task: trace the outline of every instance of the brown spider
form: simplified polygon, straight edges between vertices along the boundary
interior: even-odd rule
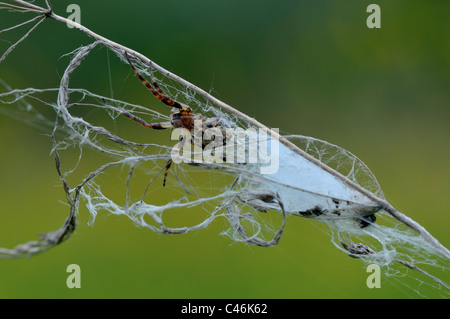
[[[201,121],[202,125],[202,130],[209,128],[217,127],[222,129],[230,126],[221,118],[208,118],[204,117],[200,114],[195,114],[190,107],[182,103],[173,100],[161,89],[157,83],[153,74],[151,61],[150,64],[150,74],[152,83],[150,84],[140,73],[135,67],[131,61],[126,51],[125,52],[125,57],[136,75],[143,84],[150,90],[152,94],[162,102],[172,108],[172,111],[170,117],[170,122],[156,123],[147,123],[142,119],[127,112],[120,112],[121,114],[147,128],[158,129],[184,128],[191,132],[194,128],[194,121]],[[169,159],[166,164],[163,183],[165,187],[168,171],[172,163],[172,159]],[[202,150],[208,144],[202,138]]]

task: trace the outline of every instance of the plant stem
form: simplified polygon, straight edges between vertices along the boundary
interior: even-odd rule
[[[421,235],[442,254],[448,259],[450,259],[450,251],[435,238],[422,226],[407,216],[397,210],[384,199],[378,197],[372,193],[307,153],[298,147],[293,143],[253,118],[245,114],[220,100],[198,87],[175,74],[165,69],[142,54],[138,52],[102,36],[94,32],[82,25],[76,22],[55,14],[51,9],[48,3],[49,8],[45,9],[21,0],[13,0],[17,3],[29,8],[38,13],[44,13],[44,16],[66,24],[78,29],[97,41],[101,41],[110,47],[120,51],[124,51],[133,56],[139,59],[146,64],[152,64],[152,67],[162,74],[171,79],[194,91],[219,107],[233,114],[241,119],[271,135],[273,138],[277,139],[284,145],[294,152],[303,157],[367,197],[392,216],[407,226],[415,230]]]

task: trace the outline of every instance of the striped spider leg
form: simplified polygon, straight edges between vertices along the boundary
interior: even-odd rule
[[[131,61],[127,52],[125,50],[125,57],[134,72],[138,78],[149,91],[157,98],[166,105],[172,108],[172,111],[170,117],[170,122],[158,123],[148,123],[142,119],[128,112],[120,112],[121,114],[147,128],[155,129],[184,128],[191,132],[194,128],[194,121],[197,120],[205,121],[207,119],[198,114],[194,114],[191,108],[186,105],[173,100],[162,90],[156,81],[155,76],[154,78],[151,62],[150,67],[151,85],[136,68]],[[169,159],[166,164],[163,183],[165,187],[168,172],[172,163],[172,159]],[[180,145],[184,144],[181,140]]]

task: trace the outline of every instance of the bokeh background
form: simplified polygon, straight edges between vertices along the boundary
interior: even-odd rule
[[[448,195],[450,188],[450,92],[450,26],[448,17],[449,1],[375,1],[381,8],[382,29],[367,29],[366,22],[368,1],[280,1],[270,0],[122,1],[93,1],[53,1],[55,13],[67,16],[66,5],[77,2],[81,8],[81,23],[99,34],[139,51],[161,65],[270,127],[280,128],[281,132],[314,136],[346,148],[363,160],[375,174],[388,200],[397,208],[423,225],[446,246],[450,247]],[[218,220],[206,229],[180,236],[163,236],[134,226],[125,218],[103,215],[90,227],[87,209],[80,207],[78,228],[69,242],[34,258],[0,261],[0,298],[420,298],[393,278],[383,278],[381,289],[367,289],[367,274],[362,263],[341,253],[331,243],[325,228],[309,220],[290,218],[280,245],[270,248],[249,247],[218,235],[226,226],[224,220]],[[39,233],[57,229],[67,216],[67,207],[50,152],[51,142],[47,132],[8,117],[8,111],[0,117],[0,246],[10,248],[20,243],[37,238]],[[15,88],[38,87],[56,87],[68,61],[63,55],[91,41],[87,36],[56,21],[46,21],[0,65],[0,78]],[[73,85],[146,106],[152,98],[115,57],[102,49],[89,57],[74,78]],[[81,266],[82,289],[68,289],[66,267],[73,262]],[[0,10],[0,29],[33,16]],[[27,26],[0,35],[0,53],[24,33]],[[143,134],[143,128],[127,123],[135,135]],[[439,298],[442,294],[431,292],[428,297]],[[12,111],[15,107],[0,105]]]

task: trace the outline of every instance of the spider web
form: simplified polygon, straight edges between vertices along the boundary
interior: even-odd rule
[[[168,121],[167,115],[149,108],[94,93],[82,88],[71,88],[69,83],[72,74],[96,46],[103,45],[114,52],[123,63],[127,63],[123,54],[104,43],[95,42],[70,53],[71,60],[62,78],[60,88],[13,90],[7,87],[8,92],[0,94],[3,103],[21,106],[28,122],[34,125],[52,128],[53,150],[58,170],[71,210],[71,215],[62,230],[48,234],[44,241],[28,243],[12,250],[0,250],[0,258],[13,258],[32,255],[52,247],[68,237],[74,229],[74,219],[80,203],[87,208],[91,216],[90,223],[94,223],[97,216],[103,214],[126,216],[135,224],[162,234],[181,234],[205,228],[218,218],[227,219],[229,227],[221,233],[234,241],[266,247],[277,245],[284,232],[285,224],[301,217],[315,220],[325,226],[335,247],[347,254],[363,261],[366,265],[375,263],[381,266],[385,275],[412,292],[425,298],[431,291],[448,298],[450,289],[438,278],[448,273],[448,261],[421,237],[394,219],[381,208],[372,206],[365,198],[356,198],[353,190],[341,185],[325,173],[322,178],[333,191],[330,195],[319,188],[309,188],[308,180],[295,179],[295,174],[264,175],[259,172],[264,163],[184,163],[173,165],[168,175],[166,188],[161,186],[166,163],[171,157],[172,144],[158,141],[149,143],[147,138],[138,141],[124,130],[117,129],[117,123],[128,121],[120,113],[125,111],[143,118],[149,123]],[[312,156],[382,199],[383,193],[376,179],[365,164],[349,152],[335,145],[310,137],[296,135],[286,137]],[[173,99],[188,105],[196,112],[210,118],[217,117],[235,128],[252,129],[251,125],[232,114],[225,112],[192,90],[156,72],[159,86]],[[275,144],[280,150],[280,167],[291,172],[291,167],[304,167],[305,159],[290,153],[283,145]],[[57,116],[56,121],[48,120],[37,111],[36,103],[53,109]],[[85,119],[81,114],[87,114],[93,110],[99,111],[108,122]],[[134,65],[144,76],[149,77],[149,66],[135,60]],[[376,213],[377,220],[362,227],[363,218]],[[334,209],[338,202],[347,202],[346,206]],[[319,169],[313,167],[313,176],[317,176]],[[411,277],[415,283],[410,284],[405,277]],[[78,153],[74,160],[73,151]]]

